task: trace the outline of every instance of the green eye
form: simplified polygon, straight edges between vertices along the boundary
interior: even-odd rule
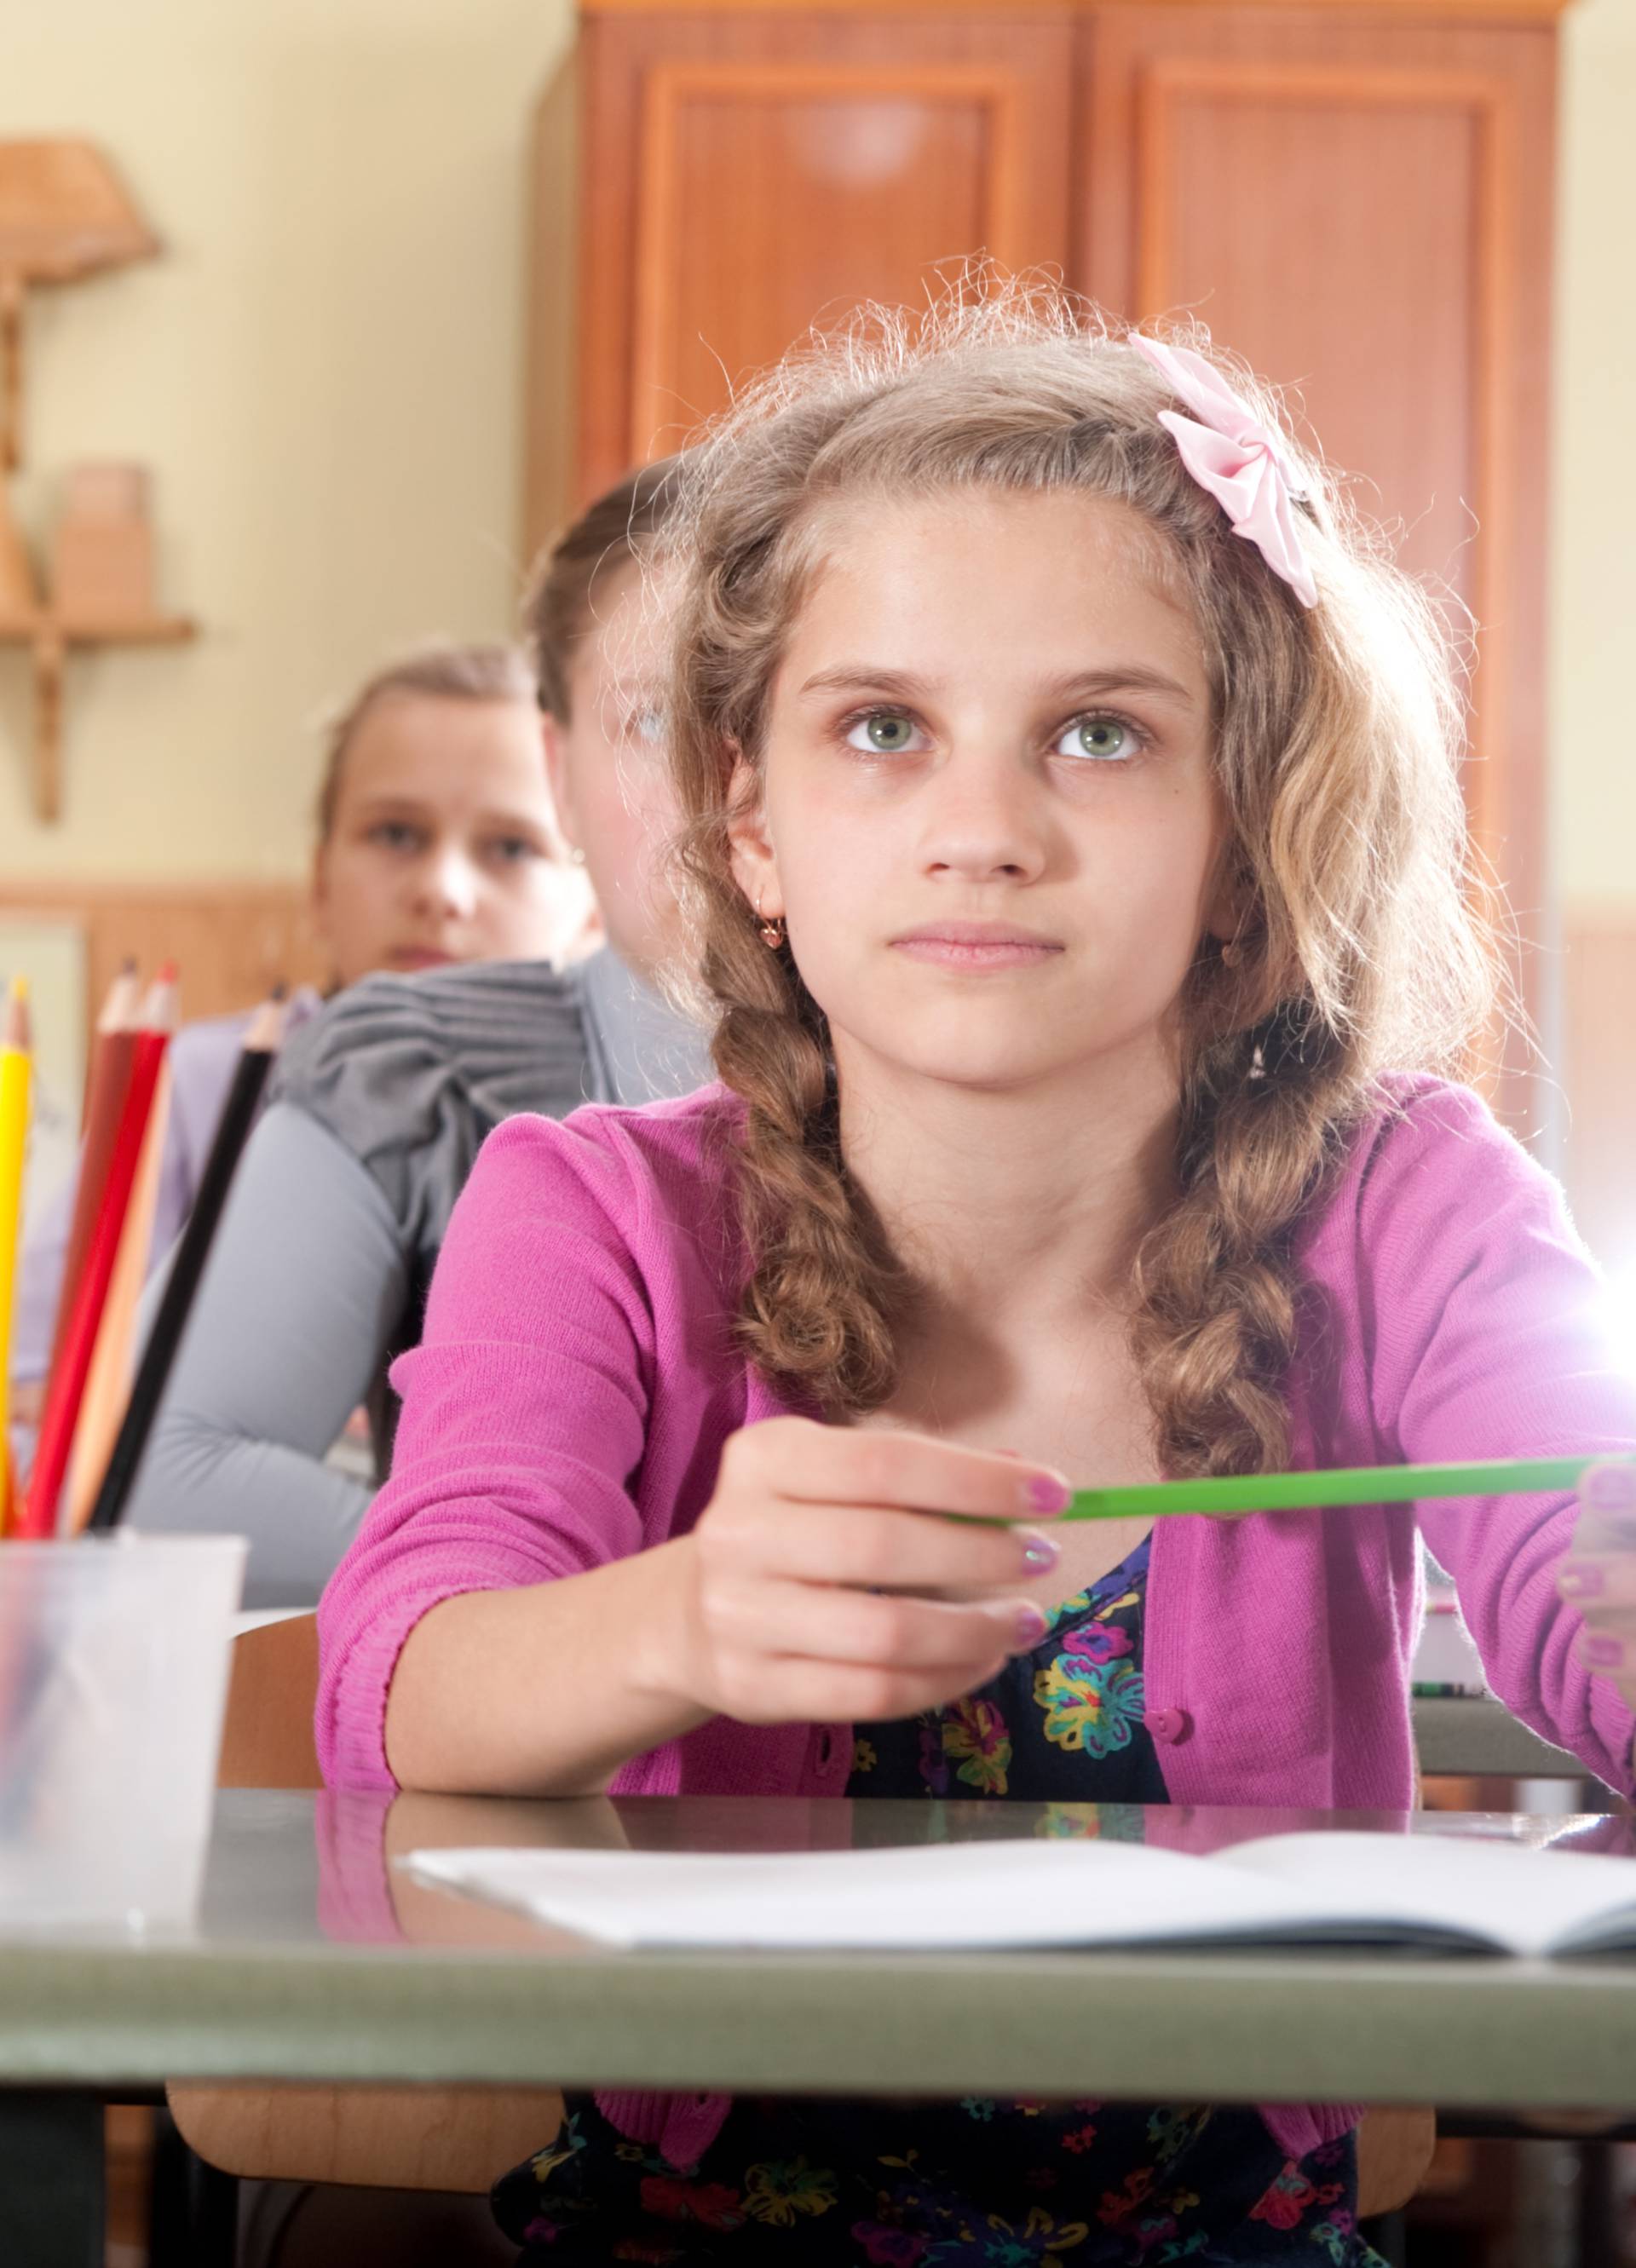
[[[847,733],[848,745],[876,753],[898,754],[909,749],[913,743],[917,729],[912,718],[899,712],[876,711],[856,721]]]
[[[1075,720],[1062,734],[1055,753],[1105,762],[1127,760],[1137,752],[1137,737],[1131,727],[1117,718],[1104,716],[1087,716]]]

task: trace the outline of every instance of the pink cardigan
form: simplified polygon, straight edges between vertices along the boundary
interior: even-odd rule
[[[584,1108],[564,1122],[517,1116],[490,1137],[455,1211],[428,1304],[424,1341],[392,1373],[404,1402],[393,1471],[320,1607],[319,1756],[333,1786],[389,1789],[383,1735],[387,1690],[408,1631],[439,1600],[470,1589],[535,1584],[601,1565],[689,1529],[708,1501],[727,1435],[791,1407],[732,1351],[725,1329],[744,1266],[727,1196],[739,1104],[719,1087],[647,1108]],[[1581,1619],[1553,1587],[1575,1508],[1561,1496],[1160,1523],[1154,1534],[1143,1646],[1149,1718],[1174,1803],[1405,1808],[1414,1794],[1408,1672],[1420,1613],[1415,1527],[1451,1575],[1493,1689],[1517,1716],[1630,1793],[1632,1717],[1610,1683],[1589,1677],[1573,1652]],[[1593,1314],[1598,1282],[1552,1182],[1465,1089],[1420,1079],[1396,1082],[1300,1247],[1308,1309],[1289,1394],[1296,1468],[1636,1449],[1636,1383],[1611,1370]],[[623,1767],[614,1793],[842,1793],[851,1767],[848,1726],[750,1727],[720,1718]],[[628,2132],[658,2132],[673,2161],[696,2157],[720,2113],[691,2098],[620,2102]],[[1293,2155],[1338,2130],[1335,2111],[1277,2113],[1271,2122]]]

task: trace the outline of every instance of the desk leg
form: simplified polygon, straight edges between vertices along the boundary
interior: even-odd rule
[[[0,2197],[7,2268],[101,2268],[105,2247],[104,2110],[101,2096],[78,2094],[0,2092]]]

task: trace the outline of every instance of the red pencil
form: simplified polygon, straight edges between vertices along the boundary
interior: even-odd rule
[[[101,1201],[62,1348],[48,1381],[36,1454],[16,1535],[24,1540],[49,1540],[55,1533],[56,1513],[94,1348],[160,1070],[178,1018],[175,969],[168,964],[160,972],[143,1008],[129,1083]]]

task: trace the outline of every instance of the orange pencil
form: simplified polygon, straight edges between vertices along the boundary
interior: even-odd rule
[[[48,1379],[37,1449],[18,1534],[29,1540],[48,1539],[55,1534],[57,1508],[85,1389],[160,1072],[177,1020],[176,971],[167,963],[150,991],[136,1038],[129,1080],[108,1170],[107,1183],[62,1350]]]
[[[47,1376],[56,1372],[107,1182],[108,1168],[129,1079],[142,998],[134,960],[127,959],[109,990],[98,1020],[95,1043],[86,1086],[79,1169]]]

